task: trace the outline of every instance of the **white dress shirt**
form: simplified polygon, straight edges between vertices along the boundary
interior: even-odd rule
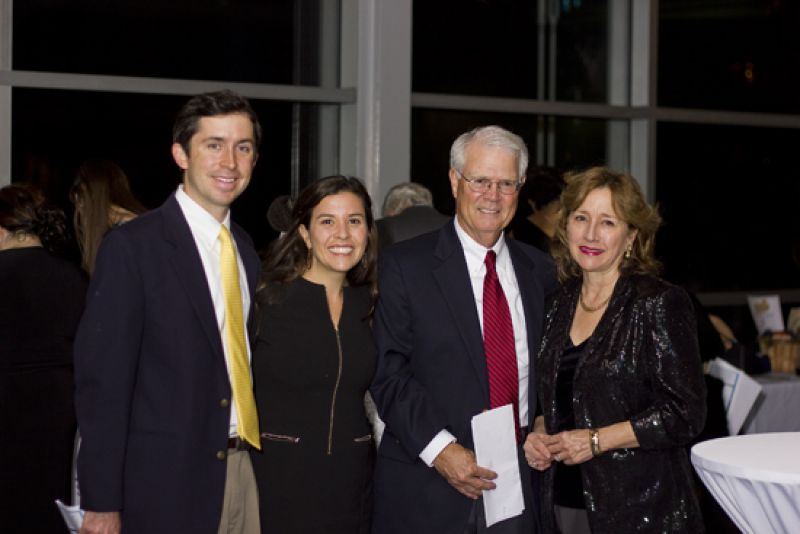
[[[224,326],[225,316],[225,304],[221,278],[219,234],[223,223],[230,230],[230,212],[226,216],[222,224],[186,194],[181,184],[176,192],[176,199],[183,214],[189,226],[202,262],[214,308],[223,348],[226,366],[230,381],[230,370],[228,348],[225,342]],[[250,304],[250,298],[246,272],[237,248],[237,259],[242,297],[243,315],[246,325]],[[235,400],[231,394],[230,430],[228,435],[233,436],[237,435],[237,426],[238,420]],[[245,328],[245,338],[248,361],[251,357],[247,329]]]
[[[502,233],[497,241],[491,248],[487,248],[477,242],[465,232],[455,216],[454,221],[456,233],[463,248],[482,333],[483,333],[483,286],[486,273],[485,256],[490,249],[496,252],[496,271],[508,303],[512,321],[517,359],[519,386],[519,416],[520,426],[528,426],[528,392],[529,356],[524,308],[511,258]],[[449,431],[442,429],[420,453],[420,458],[430,467],[437,455],[449,444],[457,440]]]

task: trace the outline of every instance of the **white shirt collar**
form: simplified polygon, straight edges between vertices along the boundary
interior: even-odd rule
[[[487,248],[473,239],[461,226],[456,215],[453,220],[455,227],[456,233],[462,246],[470,273],[478,273],[485,268],[484,260],[486,255],[489,250],[494,250],[496,254],[497,258],[496,264],[498,269],[501,269],[501,265],[505,263],[505,259],[508,254],[503,232],[501,232],[499,238],[492,247]]]
[[[193,234],[197,240],[209,249],[213,247],[217,240],[221,229],[221,223],[218,221],[207,211],[189,196],[184,190],[183,184],[180,184],[176,192],[176,199],[188,223],[192,229]],[[230,211],[228,211],[222,224],[230,229]]]

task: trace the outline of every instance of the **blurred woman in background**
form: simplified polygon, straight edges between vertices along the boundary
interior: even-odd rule
[[[259,413],[262,451],[251,454],[259,492],[262,533],[331,533],[354,534],[369,532],[372,506],[372,477],[375,449],[363,400],[375,370],[376,350],[372,339],[370,320],[375,296],[377,244],[369,195],[360,181],[353,177],[331,176],[313,182],[301,192],[292,207],[291,226],[269,249],[257,301],[259,309],[259,328],[253,352],[253,371],[255,395]]]
[[[92,159],[83,163],[79,168],[69,196],[75,207],[74,226],[82,257],[82,266],[89,274],[93,273],[97,252],[103,237],[109,229],[124,223],[146,210],[132,194],[126,174],[118,165],[110,161]]]
[[[72,341],[83,309],[87,277],[74,265],[53,255],[48,250],[63,241],[66,220],[62,211],[48,206],[39,191],[26,185],[11,185],[0,189],[0,340],[0,479],[0,502],[4,511],[0,523],[2,532],[51,533],[67,531],[54,503],[55,499],[69,500],[73,443],[76,426],[73,401]]]

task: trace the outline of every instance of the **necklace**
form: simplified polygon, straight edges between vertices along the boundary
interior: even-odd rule
[[[581,291],[579,295],[579,303],[582,309],[587,312],[591,313],[597,311],[601,309],[608,304],[613,293],[609,295],[606,299],[599,304],[595,306],[591,307],[584,303],[583,292]]]

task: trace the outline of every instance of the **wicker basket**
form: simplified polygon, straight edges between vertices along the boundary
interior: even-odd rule
[[[762,352],[768,355],[771,363],[771,367],[773,372],[794,374],[800,365],[800,340],[790,339],[781,339],[761,337],[759,340],[760,347]]]

